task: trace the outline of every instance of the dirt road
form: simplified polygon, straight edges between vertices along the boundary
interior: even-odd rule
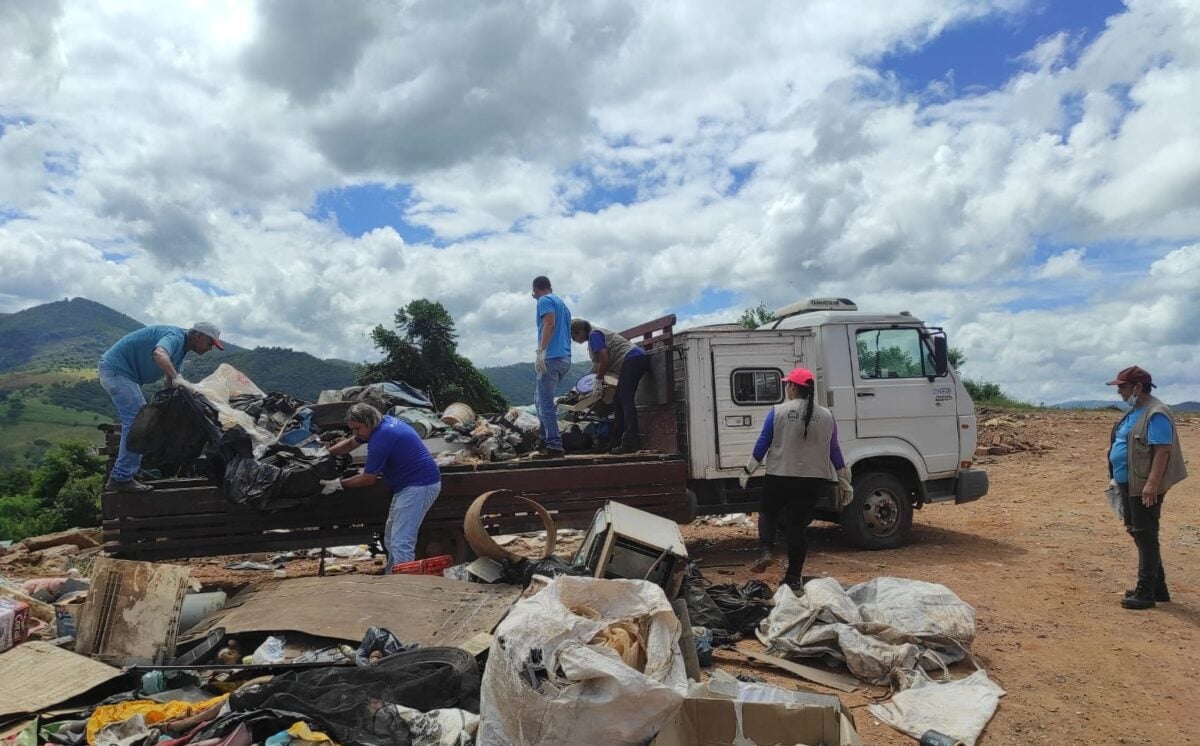
[[[1115,412],[1108,412],[990,413],[980,419],[1001,417],[991,428],[1036,448],[1007,455],[981,458],[991,478],[991,493],[974,504],[930,506],[915,515],[913,544],[899,550],[872,553],[851,549],[835,526],[817,523],[810,531],[813,547],[804,573],[832,576],[847,584],[887,575],[945,583],[976,609],[978,633],[973,650],[990,675],[1008,692],[980,742],[985,746],[1004,744],[1200,744],[1200,721],[1195,716],[1200,677],[1200,418],[1182,419],[1180,431],[1193,476],[1170,493],[1163,508],[1162,552],[1173,601],[1144,612],[1121,609],[1118,599],[1135,581],[1136,554],[1131,540],[1109,511],[1102,494],[1108,480],[1104,457]],[[753,527],[688,526],[686,532],[694,553],[711,566],[748,561],[754,546]],[[845,696],[866,744],[913,744],[911,740],[876,721],[864,707],[873,697],[886,696],[885,689],[873,688]],[[743,664],[735,654],[718,653],[721,667],[748,671],[784,686],[796,680]],[[716,582],[742,581],[755,576],[738,567],[706,572]],[[775,586],[782,567],[765,577]]]

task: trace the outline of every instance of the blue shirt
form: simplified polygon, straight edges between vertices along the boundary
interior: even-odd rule
[[[1143,408],[1135,408],[1128,412],[1118,425],[1109,454],[1113,480],[1119,483],[1129,483],[1128,470],[1128,437],[1131,430],[1140,418]],[[1170,419],[1162,413],[1156,413],[1151,419],[1148,427],[1147,440],[1150,445],[1170,445],[1173,441]]]
[[[407,487],[432,485],[440,482],[440,471],[437,464],[417,433],[410,425],[390,415],[385,415],[379,427],[374,430],[367,441],[368,451],[363,473],[382,475],[393,493],[398,492]]]
[[[102,355],[101,361],[116,372],[140,385],[150,384],[164,377],[164,372],[153,362],[153,353],[156,347],[163,347],[177,371],[181,366],[186,353],[186,331],[179,327],[167,325],[146,326],[126,335],[119,340]]]
[[[555,313],[555,325],[546,352],[546,359],[563,358],[571,359],[571,345],[570,328],[572,317],[566,305],[552,292],[537,299],[536,312],[536,321],[538,345],[541,345],[543,321],[546,314]]]
[[[760,462],[764,459],[773,442],[774,422],[774,408],[772,407],[768,412],[763,428],[753,450],[754,459]],[[835,469],[844,468],[845,464],[844,457],[841,451],[837,436],[837,425],[835,420],[832,424],[832,432],[830,446],[830,459]]]

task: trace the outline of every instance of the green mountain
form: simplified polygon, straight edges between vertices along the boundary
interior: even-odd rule
[[[30,391],[52,405],[105,415],[112,413],[111,403],[95,379],[95,367],[100,355],[122,336],[143,326],[140,322],[99,303],[81,297],[35,306],[16,313],[0,315],[0,391]],[[224,362],[233,365],[266,391],[279,391],[307,399],[315,399],[320,389],[345,387],[354,384],[354,364],[340,360],[322,360],[307,353],[272,347],[262,347],[250,350],[227,343],[224,351],[213,350],[204,356],[188,355],[181,371],[189,380],[198,381]]]
[[[533,404],[536,375],[532,362],[528,362],[480,369],[502,393],[509,403],[515,406]],[[557,392],[560,395],[568,392],[580,377],[590,372],[592,363],[586,361],[575,361],[570,371],[561,381]]]
[[[100,356],[116,339],[141,327],[141,323],[104,305],[81,297],[46,304],[0,316],[0,373],[21,369],[94,367]]]

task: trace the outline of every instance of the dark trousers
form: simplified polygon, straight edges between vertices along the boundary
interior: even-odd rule
[[[759,541],[761,549],[772,549],[779,527],[784,528],[787,540],[788,554],[788,565],[785,575],[796,578],[801,577],[807,553],[806,529],[812,521],[816,502],[827,490],[830,483],[826,480],[818,478],[774,476],[769,474],[764,477],[759,516]]]
[[[638,385],[648,368],[648,356],[638,355],[624,359],[618,378],[613,426],[610,441],[635,450],[640,447],[640,440],[635,399]]]
[[[1160,495],[1154,506],[1147,508],[1142,501],[1141,494],[1130,495],[1127,483],[1119,483],[1119,487],[1123,503],[1125,527],[1133,539],[1138,552],[1138,582],[1139,590],[1153,590],[1156,584],[1165,584],[1165,573],[1162,566],[1159,539],[1160,519],[1164,496]]]

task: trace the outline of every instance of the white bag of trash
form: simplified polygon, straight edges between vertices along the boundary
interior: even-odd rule
[[[973,746],[998,707],[999,699],[1006,692],[991,680],[981,668],[963,679],[941,683],[933,681],[923,672],[917,671],[910,687],[898,693],[887,703],[868,705],[872,715],[888,725],[917,739],[926,731],[934,730],[962,741],[968,746]]]
[[[496,630],[482,681],[479,742],[483,746],[586,743],[607,744],[632,744],[647,741],[680,706],[687,692],[687,680],[679,647],[680,625],[662,589],[647,581],[558,576],[537,593],[517,603]]]
[[[975,636],[974,610],[943,585],[900,578],[880,577],[844,590],[834,578],[818,578],[807,583],[800,597],[783,584],[774,597],[775,605],[768,617],[761,622],[756,634],[771,652],[790,657],[817,657],[844,663],[857,678],[883,686],[916,666],[937,667],[963,659]]]

